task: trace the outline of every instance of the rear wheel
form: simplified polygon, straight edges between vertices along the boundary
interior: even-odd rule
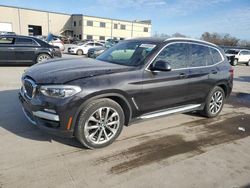
[[[37,57],[36,62],[39,63],[43,62],[51,58],[51,56],[45,53],[41,54],[40,53]]]
[[[223,107],[225,98],[225,94],[224,90],[221,87],[217,86],[213,88],[209,94],[206,100],[205,106],[203,112],[202,110],[202,115],[203,115],[210,118],[215,117],[220,113]]]
[[[100,148],[107,146],[114,142],[114,141],[120,134],[123,128],[124,122],[124,114],[122,109],[120,105],[113,100],[104,98],[105,99],[99,99],[88,104],[82,111],[79,116],[76,128],[76,137],[79,141],[82,144],[86,147],[91,149]]]
[[[83,51],[81,50],[77,50],[77,55],[83,55]]]

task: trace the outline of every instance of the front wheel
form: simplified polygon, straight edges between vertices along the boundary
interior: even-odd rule
[[[77,50],[76,54],[77,52],[77,55],[83,55],[83,51],[81,50]]]
[[[233,64],[233,66],[236,66],[238,64],[238,60],[236,59],[234,59]]]
[[[246,65],[249,66],[250,66],[250,60],[249,60]]]
[[[217,86],[216,85],[210,92],[206,100],[204,110],[202,112],[203,115],[210,118],[215,117],[220,113],[223,107],[225,98],[225,93],[223,89],[221,87]]]
[[[89,103],[82,111],[79,116],[78,121],[76,127],[76,132],[75,134],[78,141],[86,147],[92,149],[105,147],[113,143],[115,139],[119,136],[123,128],[124,122],[124,113],[120,105],[114,101],[110,99],[105,98],[103,99],[99,99],[95,101]]]

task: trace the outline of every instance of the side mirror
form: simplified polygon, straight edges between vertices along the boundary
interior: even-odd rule
[[[171,67],[169,63],[165,61],[161,60],[158,60],[158,62],[157,60],[151,68],[152,71],[171,71]]]

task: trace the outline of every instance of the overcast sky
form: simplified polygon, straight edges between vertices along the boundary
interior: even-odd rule
[[[172,34],[176,32],[182,33],[192,37],[198,38],[205,31],[211,32],[228,33],[241,39],[246,39],[250,40],[250,0],[40,0],[0,0],[0,5],[9,5],[37,9],[74,14],[82,14],[112,18],[133,20],[138,19],[152,19],[152,34],[159,33]]]

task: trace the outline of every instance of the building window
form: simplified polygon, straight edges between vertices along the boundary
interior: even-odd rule
[[[100,22],[100,27],[101,27],[105,28],[106,27],[106,23],[104,22]]]
[[[83,35],[79,34],[79,39],[82,40],[82,36]]]
[[[114,29],[118,29],[118,24],[114,24]]]
[[[79,26],[82,26],[82,20],[79,20]]]
[[[120,29],[122,30],[126,30],[126,25],[121,24]]]
[[[101,36],[100,35],[99,40],[105,40],[105,36]]]
[[[87,22],[87,26],[93,26],[93,21],[88,20]]]
[[[73,22],[74,27],[76,27],[76,21]]]
[[[148,32],[148,28],[146,27],[144,27],[144,32]]]
[[[93,38],[93,36],[91,35],[87,35],[87,39],[90,40],[94,39]]]
[[[117,37],[113,37],[114,40],[118,40],[118,38]]]
[[[29,36],[43,35],[42,34],[42,27],[40,26],[32,25],[28,25],[28,30]]]
[[[120,38],[120,40],[125,40],[125,38]]]

